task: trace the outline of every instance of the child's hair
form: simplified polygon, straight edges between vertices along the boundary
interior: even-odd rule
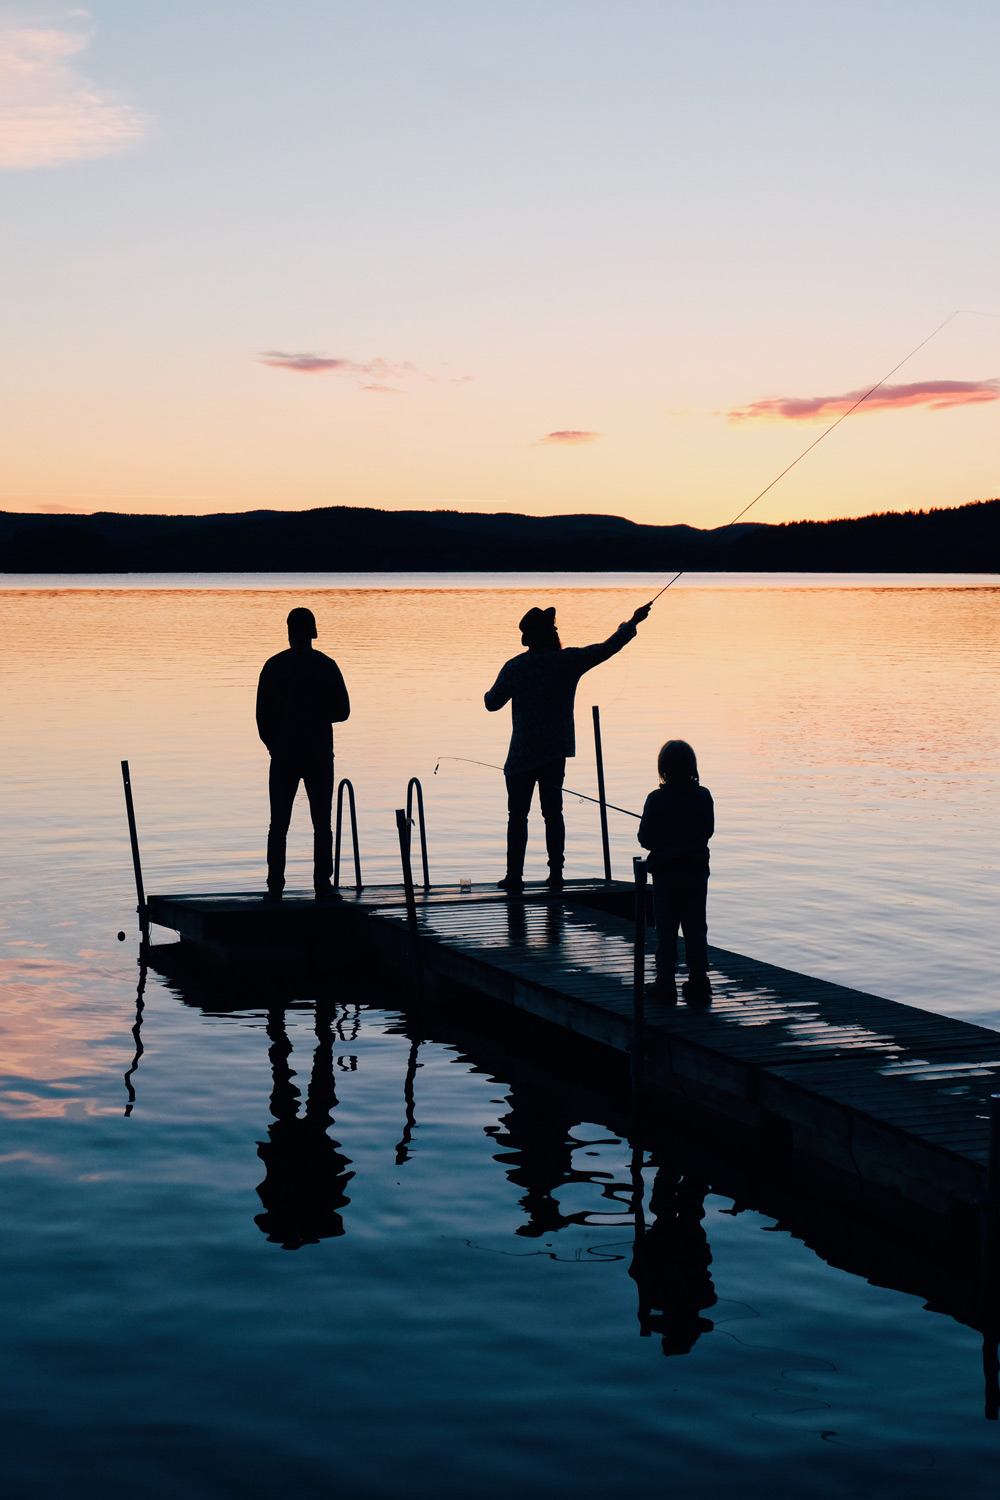
[[[690,744],[685,741],[677,739],[666,742],[659,751],[657,765],[661,784],[677,786],[697,785],[699,781],[697,762],[695,753]]]

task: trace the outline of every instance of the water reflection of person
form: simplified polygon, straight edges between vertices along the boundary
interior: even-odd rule
[[[566,1110],[534,1088],[514,1084],[508,1091],[510,1111],[486,1131],[504,1150],[494,1158],[504,1166],[508,1181],[524,1190],[518,1202],[526,1216],[526,1222],[518,1225],[515,1231],[521,1237],[540,1238],[556,1232],[569,1224],[587,1222],[587,1212],[563,1214],[554,1193],[567,1182],[590,1180],[573,1168],[573,1152],[578,1143],[571,1138],[570,1131],[579,1121],[578,1112]]]
[[[514,893],[522,890],[529,811],[536,783],[545,827],[549,874],[546,884],[553,889],[563,888],[565,832],[562,808],[562,792],[566,758],[575,756],[574,696],[580,677],[614,655],[635,637],[637,625],[649,615],[649,605],[639,609],[604,642],[584,647],[563,649],[555,624],[555,607],[530,609],[519,623],[522,643],[528,650],[506,662],[484,700],[488,711],[495,712],[512,702],[512,736],[504,768],[508,797],[507,867],[499,887]]]
[[[710,1185],[682,1171],[677,1163],[668,1160],[657,1168],[649,1204],[656,1221],[647,1229],[639,1211],[636,1215],[636,1236],[630,1273],[638,1287],[641,1331],[660,1333],[664,1355],[687,1354],[703,1332],[711,1331],[715,1324],[701,1314],[717,1302],[710,1269],[712,1258],[708,1239],[703,1226],[705,1195]]]
[[[333,1033],[329,1012],[318,1005],[316,1017],[317,1040],[303,1114],[298,1111],[300,1092],[293,1082],[295,1075],[289,1064],[291,1049],[281,1008],[269,1012],[267,1021],[273,1082],[270,1106],[273,1119],[266,1142],[258,1143],[258,1153],[265,1166],[266,1176],[256,1190],[265,1209],[254,1220],[270,1241],[290,1250],[346,1233],[340,1211],[350,1200],[343,1189],[354,1175],[338,1144],[327,1134],[337,1102],[333,1065]]]
[[[306,608],[294,608],[287,617],[289,649],[270,658],[261,670],[257,693],[256,716],[259,735],[270,753],[269,789],[270,819],[267,844],[267,897],[280,901],[285,881],[286,842],[294,801],[301,780],[305,785],[314,833],[314,886],[317,900],[340,900],[332,887],[333,862],[331,816],[334,775],[332,724],[345,721],[350,716],[350,700],[338,664],[311,645],[317,634],[314,614]]]

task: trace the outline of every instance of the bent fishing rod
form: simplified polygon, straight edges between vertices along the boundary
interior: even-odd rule
[[[641,821],[641,815],[630,810],[619,807],[606,801],[602,804],[600,799],[591,796],[560,785],[558,789],[562,791],[567,795],[576,797]],[[471,764],[484,768],[493,769],[503,773],[503,767],[492,763],[488,763],[465,757],[446,755],[442,755],[438,757],[433,774],[437,776],[440,763],[446,760]],[[556,783],[538,783],[550,787],[556,788]]]
[[[863,393],[854,403],[815,438],[808,446],[737,513],[732,520],[722,529],[723,533],[731,528],[786,475],[804,459],[809,453],[890,379],[899,370],[961,313],[975,313],[969,309],[956,309],[940,324],[897,363],[878,381]],[[650,607],[687,571],[682,569],[678,571],[650,601]],[[988,316],[992,314],[978,314]]]

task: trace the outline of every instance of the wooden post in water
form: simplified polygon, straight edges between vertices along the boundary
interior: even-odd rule
[[[419,936],[410,854],[411,824],[404,809],[396,809],[395,814],[399,841],[405,899],[411,943],[413,964],[419,979],[422,969],[420,953]]]
[[[137,896],[137,908],[141,936],[144,943],[149,944],[149,921],[143,883],[128,760],[121,760],[121,768],[124,790]]]
[[[985,1388],[985,1417],[996,1422],[1000,1416],[1000,1359],[997,1352],[1000,1339],[1000,1235],[1000,1095],[994,1094],[988,1098],[989,1116],[989,1148],[985,1202],[982,1213],[982,1307],[983,1357]]]
[[[633,860],[635,888],[635,918],[633,984],[633,1028],[630,1069],[633,1085],[641,1084],[643,1069],[644,1049],[645,950],[647,870],[645,859],[636,856]]]
[[[982,1218],[982,1241],[984,1284],[984,1293],[992,1293],[994,1304],[998,1300],[994,1289],[998,1261],[1000,1261],[1000,1168],[1000,1094],[991,1094],[988,1099],[989,1119],[989,1139],[986,1192]]]
[[[612,878],[604,769],[600,721],[600,708],[594,705],[592,709],[594,732],[600,813],[604,871],[604,879],[609,882]]]

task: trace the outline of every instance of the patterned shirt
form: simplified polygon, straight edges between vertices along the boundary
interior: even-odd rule
[[[622,624],[606,642],[579,648],[529,650],[506,662],[484,700],[487,710],[495,712],[512,702],[512,735],[504,770],[507,775],[528,771],[575,754],[574,702],[577,685],[582,675],[620,651],[638,632],[631,620]]]

